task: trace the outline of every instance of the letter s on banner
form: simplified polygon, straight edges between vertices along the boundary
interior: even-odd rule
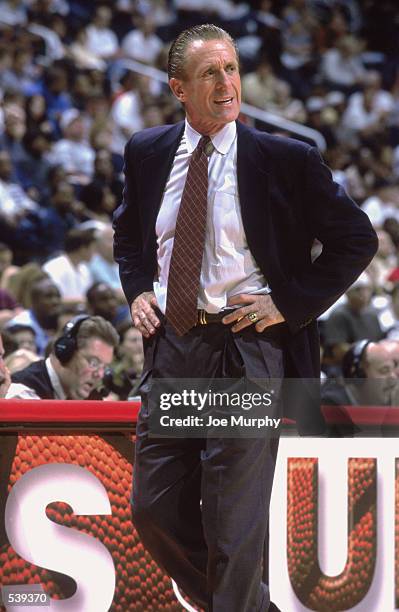
[[[57,524],[47,518],[45,511],[48,504],[59,500],[69,504],[76,515],[108,515],[112,513],[108,495],[102,483],[89,471],[76,465],[55,463],[36,467],[25,474],[15,483],[8,497],[5,512],[5,528],[11,545],[20,556],[33,564],[65,574],[73,578],[77,584],[77,590],[73,596],[64,600],[51,600],[51,609],[66,612],[75,612],[81,610],[87,612],[107,612],[113,600],[115,588],[115,567],[110,553],[101,542],[88,535]],[[42,607],[31,606],[28,610],[43,610]],[[13,606],[13,612],[19,609]]]

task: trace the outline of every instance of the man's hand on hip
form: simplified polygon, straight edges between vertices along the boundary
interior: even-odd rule
[[[142,292],[133,302],[131,306],[131,314],[134,325],[142,334],[143,336],[147,338],[156,333],[156,328],[160,327],[160,321],[154,311],[154,307],[158,306],[154,292]]]
[[[233,306],[237,305],[241,306],[232,313],[223,318],[223,324],[228,324],[235,323],[232,328],[232,332],[237,332],[244,328],[254,324],[256,331],[263,332],[267,327],[286,321],[275,305],[270,295],[258,294],[239,294],[228,299],[227,306]]]

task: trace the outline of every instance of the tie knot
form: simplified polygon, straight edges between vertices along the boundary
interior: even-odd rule
[[[195,150],[199,153],[197,154],[202,154],[202,152],[206,152],[205,153],[208,158],[212,153],[213,151],[213,147],[212,142],[209,136],[202,136]]]

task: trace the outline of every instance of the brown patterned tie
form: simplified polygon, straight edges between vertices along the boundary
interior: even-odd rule
[[[166,317],[180,337],[197,324],[197,303],[199,290],[201,269],[204,249],[207,212],[208,178],[208,158],[205,151],[209,146],[210,138],[204,135],[192,154],[176,223],[173,249],[171,259],[168,279],[166,313]]]

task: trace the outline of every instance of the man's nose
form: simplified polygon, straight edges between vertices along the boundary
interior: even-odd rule
[[[217,83],[219,86],[222,85],[226,85],[228,82],[228,76],[225,70],[221,70],[218,72],[218,76]]]

